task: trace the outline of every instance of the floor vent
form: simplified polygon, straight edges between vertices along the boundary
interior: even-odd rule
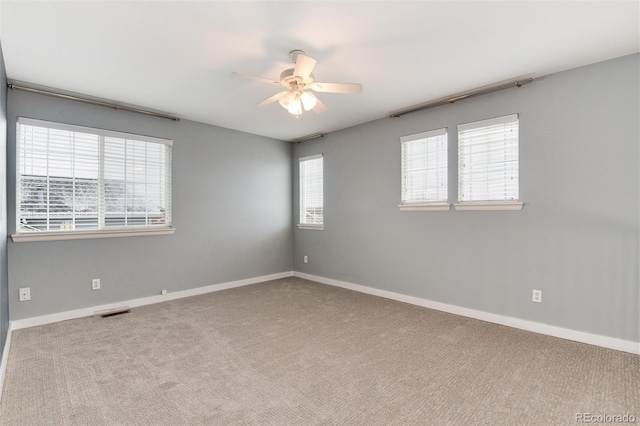
[[[106,318],[118,315],[120,315],[128,313],[131,311],[130,307],[126,306],[125,307],[121,307],[107,310],[100,311],[96,311],[93,316],[99,316],[103,318]]]

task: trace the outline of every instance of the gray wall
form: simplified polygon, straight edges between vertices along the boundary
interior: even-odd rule
[[[162,288],[174,291],[291,270],[304,272],[455,305],[621,339],[640,341],[639,246],[640,228],[639,123],[639,54],[544,77],[529,85],[394,119],[383,119],[330,134],[324,138],[295,145],[293,155],[288,143],[187,121],[175,122],[14,91],[8,93],[8,230],[15,233],[15,119],[23,116],[174,139],[173,191],[175,235],[57,242],[8,243],[10,319],[14,320],[158,294]],[[449,127],[450,200],[456,201],[456,124],[513,113],[520,114],[521,196],[526,208],[517,212],[400,212],[400,136],[443,127]],[[325,157],[325,231],[292,230],[298,215],[297,157],[322,152]],[[0,309],[3,337],[6,330],[6,283],[0,270]],[[31,286],[32,301],[17,302],[17,288]],[[531,289],[543,289],[543,304],[531,303]],[[102,278],[101,291],[91,291],[91,278]],[[309,264],[302,263],[302,255],[309,255]]]
[[[0,357],[3,352],[9,324],[8,274],[7,269],[7,202],[6,189],[7,183],[6,179],[7,175],[6,169],[7,165],[6,143],[7,133],[6,119],[7,117],[7,79],[2,48],[0,45]]]
[[[393,119],[381,119],[294,146],[294,188],[297,188],[297,157],[319,153],[324,153],[325,231],[294,230],[294,270],[478,310],[611,337],[640,342],[639,245],[639,58],[637,54],[544,77],[528,85]],[[445,127],[449,129],[449,172],[450,201],[457,200],[457,124],[515,113],[520,116],[520,195],[525,204],[523,211],[461,212],[400,212],[400,136]],[[530,302],[533,288],[543,290],[543,304]],[[298,193],[294,191],[294,224],[298,216]],[[303,255],[309,255],[309,264],[302,263]]]
[[[160,294],[162,288],[171,292],[292,270],[292,239],[291,220],[292,175],[290,166],[292,149],[289,143],[188,121],[178,122],[17,91],[10,89],[8,100],[8,223],[9,233],[15,232],[15,121],[20,116],[173,139],[173,222],[176,229],[175,235],[47,242],[8,243],[10,318],[14,320]],[[31,301],[18,302],[19,287],[31,287]],[[96,292],[91,289],[91,278],[100,278],[102,289]]]

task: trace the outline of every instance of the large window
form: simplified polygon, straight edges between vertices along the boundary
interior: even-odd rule
[[[521,209],[523,204],[519,202],[519,125],[518,114],[506,116],[465,124],[458,126],[458,201],[455,208],[461,210],[468,208],[482,208],[493,209],[497,208],[512,209]]]
[[[90,234],[129,231],[159,231],[171,229],[171,159],[172,141],[168,140],[43,121],[20,118],[17,125],[17,233],[25,235],[64,234]]]
[[[299,178],[300,200],[300,214],[298,227],[304,229],[323,229],[324,224],[323,215],[323,158],[322,154],[305,157],[299,158]]]
[[[445,128],[433,131],[407,136],[401,138],[401,201],[400,210],[424,210],[429,209],[448,210],[450,206],[447,201],[448,197],[447,172],[447,132]]]

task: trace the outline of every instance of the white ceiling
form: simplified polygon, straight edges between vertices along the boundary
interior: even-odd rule
[[[310,1],[128,1],[57,1],[35,2],[3,0],[0,5],[0,35],[9,79],[35,84],[171,113],[182,118],[285,140],[320,132],[328,132],[387,116],[389,112],[516,77],[544,75],[640,51],[639,1],[504,1],[498,2],[476,1]],[[361,95],[317,94],[330,110],[320,115],[309,111],[297,119],[276,103],[256,109],[255,104],[280,91],[277,86],[231,77],[233,71],[277,80],[281,71],[292,66],[287,52],[299,48],[318,61],[313,73],[320,82],[362,82],[364,89]]]

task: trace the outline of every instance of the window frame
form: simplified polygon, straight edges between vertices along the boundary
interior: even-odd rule
[[[448,200],[448,129],[446,127],[438,129],[411,135],[404,136],[400,138],[401,146],[401,202],[398,206],[399,211],[446,211],[450,210],[451,205]],[[416,143],[424,143],[427,149],[431,139],[434,144],[440,142],[435,138],[439,138],[444,136],[444,152],[445,156],[444,165],[444,172],[445,190],[446,198],[442,199],[429,199],[425,198],[417,201],[407,201],[403,190],[406,188],[406,182],[409,172],[404,169],[405,163],[405,149],[409,144]],[[442,173],[441,169],[438,173]]]
[[[16,120],[15,157],[16,168],[15,173],[15,233],[11,235],[12,241],[17,242],[66,240],[159,235],[169,235],[175,232],[172,223],[172,149],[173,141],[168,139],[75,125],[37,119],[20,117]],[[112,138],[130,140],[147,143],[160,144],[168,148],[165,158],[163,187],[164,191],[165,223],[146,225],[104,226],[105,215],[104,208],[104,191],[99,188],[96,201],[99,205],[96,218],[98,228],[50,230],[25,232],[21,228],[21,175],[21,151],[22,147],[20,127],[24,125],[93,135],[98,137],[99,147],[104,144],[104,138]],[[104,169],[104,157],[102,151],[98,148],[97,162],[98,174],[101,175],[100,170]],[[104,177],[98,177],[98,181],[104,181]],[[49,154],[45,157],[48,162]],[[78,179],[74,175],[73,179]]]
[[[324,230],[324,161],[323,154],[315,154],[313,155],[299,157],[298,162],[298,175],[299,197],[299,208],[297,229],[314,230]],[[304,192],[303,173],[302,167],[303,163],[316,160],[321,160],[321,177],[320,175],[321,192],[320,197],[321,197],[323,213],[322,223],[308,223],[303,220],[303,211],[305,211],[304,202],[306,197]]]
[[[458,125],[458,202],[453,204],[457,211],[485,210],[521,210],[524,204],[520,199],[520,164],[519,160],[520,140],[519,130],[520,120],[519,114],[512,114]],[[517,187],[517,199],[500,199],[478,200],[461,200],[461,196],[463,183],[462,174],[462,161],[463,163],[461,144],[461,132],[466,131],[485,128],[502,124],[507,124],[515,122],[517,123],[518,133],[516,144],[517,156],[517,178],[518,182]]]

